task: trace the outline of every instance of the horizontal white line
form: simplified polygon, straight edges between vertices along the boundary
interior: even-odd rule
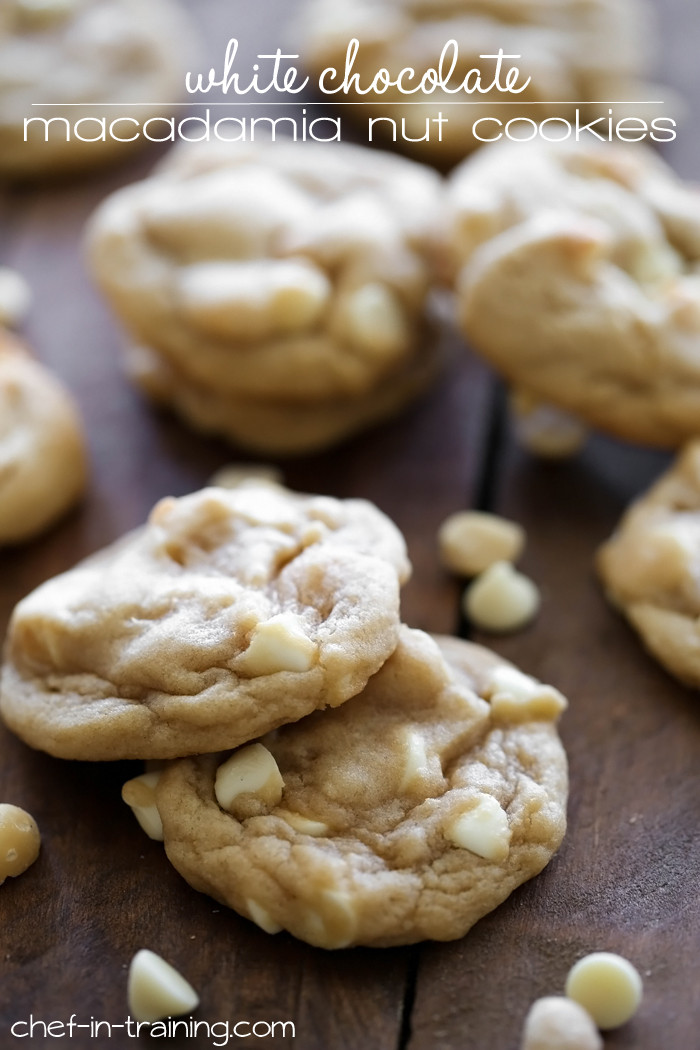
[[[637,106],[665,104],[663,100],[619,100],[615,101],[597,100],[577,102],[569,100],[549,101],[516,101],[494,100],[455,101],[429,100],[421,102],[387,102],[380,100],[361,102],[281,102],[277,101],[261,102],[166,102],[121,103],[97,102],[63,103],[31,103],[35,107],[83,108],[88,107],[132,107],[137,106],[179,108],[185,107],[246,106],[299,106],[311,108],[321,106],[420,106],[433,105],[442,107],[455,105],[502,106],[521,105],[525,106],[544,105],[555,106],[620,105]]]

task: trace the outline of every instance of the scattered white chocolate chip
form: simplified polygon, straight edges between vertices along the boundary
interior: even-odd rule
[[[509,850],[511,834],[507,815],[495,798],[487,794],[481,794],[473,807],[454,818],[445,830],[447,838],[457,846],[490,861],[499,862],[507,858]]]
[[[163,841],[164,837],[162,823],[155,799],[155,790],[161,774],[159,771],[151,771],[141,775],[124,783],[121,794],[123,800],[132,810],[139,824],[149,837],[156,841]]]
[[[273,919],[271,915],[258,902],[251,898],[245,901],[251,920],[265,932],[272,935],[280,932],[284,928]]]
[[[262,464],[231,463],[221,468],[211,478],[209,484],[216,487],[232,489],[251,483],[278,486],[283,484],[283,476],[281,470],[274,465]]]
[[[540,999],[533,1003],[525,1021],[521,1046],[521,1050],[602,1050],[603,1042],[590,1015],[581,1006],[569,999],[557,995]]]
[[[34,818],[27,812],[19,807],[3,802],[0,806],[0,885],[9,877],[15,877],[21,874],[34,863],[38,856],[40,847],[40,833]]]
[[[537,401],[528,391],[516,390],[510,394],[510,404],[514,421],[515,436],[520,445],[533,454],[542,458],[557,459],[569,458],[577,454],[586,442],[588,435],[588,431],[584,424],[574,416],[555,406]]]
[[[290,613],[279,613],[268,620],[261,622],[254,628],[248,648],[238,660],[236,669],[249,676],[259,676],[277,673],[282,671],[301,672],[309,670],[313,665],[317,650],[316,644],[305,634],[297,617]]]
[[[227,760],[218,767],[215,782],[215,794],[218,802],[222,809],[230,811],[237,797],[244,794],[252,794],[258,797],[267,807],[272,808],[281,800],[284,783],[275,759],[268,749],[258,742],[239,749]]]
[[[567,700],[558,690],[551,686],[542,684],[532,677],[511,666],[501,664],[493,669],[484,687],[483,696],[491,702],[492,715],[495,719],[513,722],[538,719],[554,720],[567,708]]]
[[[510,563],[499,560],[474,580],[464,593],[463,602],[464,613],[476,627],[493,632],[507,632],[517,630],[527,625],[537,614],[540,603],[539,591],[533,581],[515,570]]]
[[[402,793],[407,790],[413,785],[418,784],[430,775],[429,765],[423,736],[415,730],[407,729],[404,734],[404,767],[399,789]]]
[[[525,543],[525,532],[520,525],[489,513],[477,511],[461,511],[450,515],[442,524],[437,535],[441,562],[447,569],[459,575],[476,576],[498,561],[515,562],[520,555]]]
[[[329,830],[328,825],[323,822],[306,817],[301,814],[285,810],[278,809],[275,814],[280,817],[294,829],[300,833],[315,837],[322,837],[328,834]]]
[[[5,267],[0,267],[0,324],[10,327],[16,327],[24,321],[29,311],[32,297],[30,288],[24,277],[12,269]]]
[[[190,1013],[199,1005],[199,997],[193,988],[169,963],[153,952],[147,949],[142,949],[135,954],[130,965],[128,979],[128,1001],[130,1014],[136,1021],[153,1022],[172,1016],[177,1016]]]
[[[626,959],[616,954],[607,952],[597,952],[580,959],[569,972],[565,987],[566,995],[587,1010],[599,1028],[605,1030],[624,1025],[636,1012],[642,1000],[642,979],[635,967]]]

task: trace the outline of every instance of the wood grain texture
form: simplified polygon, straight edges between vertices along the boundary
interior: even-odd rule
[[[700,720],[696,697],[675,684],[643,654],[634,635],[606,605],[590,568],[593,551],[614,525],[624,505],[662,468],[666,458],[597,439],[579,460],[557,466],[539,465],[517,451],[494,406],[492,377],[447,334],[460,353],[441,385],[404,417],[333,451],[285,466],[287,481],[300,490],[369,497],[393,517],[405,532],[415,569],[402,605],[407,623],[437,631],[453,631],[458,623],[458,586],[437,567],[435,528],[451,510],[485,501],[523,522],[530,536],[524,567],[544,590],[543,614],[528,632],[494,643],[500,652],[572,697],[562,728],[571,763],[570,832],[551,866],[457,943],[394,950],[323,953],[282,934],[272,938],[188,887],[169,866],[159,845],[144,837],[119,797],[121,783],[141,769],[136,763],[65,763],[31,751],[0,727],[0,796],[34,812],[44,833],[41,859],[24,875],[0,888],[0,1048],[14,1046],[7,1026],[21,1018],[124,1021],[126,967],[135,949],[147,945],[176,964],[201,992],[200,1019],[295,1020],[297,1039],[249,1039],[231,1045],[286,1046],[318,1050],[516,1050],[523,1015],[534,997],[558,991],[571,961],[592,948],[622,950],[648,975],[644,1009],[632,1024],[606,1038],[606,1046],[652,1050],[700,1047],[695,1028],[700,1005],[694,971],[700,921],[695,891],[700,865],[696,812],[700,772]],[[100,176],[50,188],[6,191],[0,197],[0,255],[30,278],[37,299],[25,333],[38,352],[73,388],[85,416],[94,470],[84,504],[45,537],[25,547],[0,553],[0,628],[17,600],[42,581],[141,522],[157,498],[196,489],[235,455],[224,444],[204,439],[144,403],[121,375],[119,330],[92,288],[81,259],[80,236],[85,219],[105,193],[146,173],[158,150]],[[247,57],[280,43],[298,5],[284,0],[190,0],[207,42],[207,61],[218,61],[228,36],[239,34]],[[667,79],[700,102],[694,62],[699,15],[682,0],[660,0]],[[693,118],[670,155],[687,174],[697,172],[700,156]],[[117,1034],[105,1041],[82,1031],[66,1044],[76,1048],[146,1045]],[[211,1046],[211,1040],[175,1038],[170,1047]],[[493,423],[501,428],[497,447],[489,440]]]

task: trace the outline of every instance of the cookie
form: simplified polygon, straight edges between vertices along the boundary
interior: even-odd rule
[[[118,191],[99,208],[88,229],[88,252],[97,281],[136,345],[146,346],[180,371],[187,381],[234,399],[305,404],[365,396],[414,357],[427,336],[424,315],[430,280],[426,257],[434,232],[441,183],[434,172],[408,161],[354,145],[265,140],[252,143],[204,143],[176,149],[153,177]]]
[[[234,746],[317,709],[340,704],[361,690],[393,651],[399,631],[399,583],[409,575],[404,542],[396,527],[370,502],[294,494],[280,487],[253,483],[231,490],[208,488],[179,499],[167,498],[156,505],[145,526],[40,587],[17,605],[10,624],[1,687],[0,710],[8,726],[28,743],[60,757],[81,759],[166,758]]]
[[[360,122],[375,141],[387,140],[409,152],[417,152],[444,167],[461,160],[467,152],[500,134],[513,118],[539,122],[555,117],[574,121],[578,109],[585,123],[599,113],[608,114],[608,104],[597,107],[595,101],[659,98],[658,89],[643,87],[640,79],[647,63],[650,12],[646,4],[630,0],[588,0],[583,4],[554,0],[324,0],[310,0],[302,14],[298,48],[317,80],[321,80],[329,99],[362,103],[345,111]],[[449,90],[417,91],[426,71],[450,71]],[[379,92],[371,87],[381,68],[395,81],[404,68],[416,73],[402,77],[403,92],[379,79]],[[495,84],[498,51],[511,57],[501,61],[500,92]],[[521,70],[509,93],[507,73],[513,66]],[[531,125],[517,125],[512,135],[530,134]],[[348,49],[353,37],[359,45],[355,53]],[[476,75],[471,70],[480,71],[479,90],[475,91]],[[616,107],[618,120],[628,109]],[[459,90],[466,78],[470,92]],[[561,122],[549,133],[561,133]],[[349,80],[349,90],[340,91]]]
[[[649,652],[672,674],[693,688],[700,688],[700,595],[698,566],[700,561],[700,442],[695,441],[685,448],[667,472],[629,508],[613,536],[600,548],[597,560],[598,570],[609,600],[621,610],[638,633]]]
[[[181,9],[169,0],[78,0],[4,0],[0,8],[0,173],[12,176],[42,176],[91,167],[135,146],[128,140],[147,141],[134,131],[133,110],[118,108],[138,103],[139,122],[170,113],[172,107],[163,104],[177,100],[183,91],[185,56],[193,32]],[[97,120],[104,119],[108,131],[103,138]]]
[[[426,346],[377,386],[361,397],[334,398],[323,402],[278,401],[221,395],[221,391],[188,381],[182,372],[151,350],[131,347],[126,350],[126,368],[130,377],[153,401],[170,406],[195,429],[221,436],[244,448],[267,455],[290,456],[320,451],[349,438],[358,432],[397,415],[429,387],[443,364],[443,348],[437,340]]]
[[[0,495],[0,544],[12,544],[30,539],[50,526],[75,503],[83,491],[86,479],[86,453],[82,425],[72,399],[61,383],[27,353],[19,342],[0,328]]]
[[[234,755],[212,755],[171,763],[162,774],[155,791],[168,858],[191,885],[230,906],[271,933],[284,929],[318,947],[389,946],[429,939],[446,940],[460,937],[480,918],[546,865],[564,837],[567,788],[566,758],[554,724],[566,701],[556,690],[537,683],[484,648],[456,639],[437,638],[403,627],[397,649],[359,696],[337,710],[315,714],[292,726],[283,727]]]
[[[651,445],[676,446],[697,433],[700,413],[700,365],[696,349],[700,344],[700,195],[674,175],[664,162],[645,148],[596,143],[545,147],[520,144],[485,150],[456,171],[451,185],[452,241],[461,329],[473,347],[518,387],[619,438]]]

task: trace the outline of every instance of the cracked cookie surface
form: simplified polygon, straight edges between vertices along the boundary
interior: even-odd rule
[[[396,647],[399,625],[399,586],[409,573],[403,538],[391,521],[369,502],[300,495],[253,481],[234,490],[209,488],[178,499],[166,498],[154,507],[147,525],[38,588],[17,606],[9,628],[0,709],[7,724],[28,743],[63,758],[97,759],[173,757],[234,746],[321,707],[338,705],[360,691]]]
[[[403,627],[397,650],[358,696],[339,709],[317,714],[267,735],[251,750],[181,760],[165,768],[156,790],[168,857],[189,883],[249,917],[270,933],[285,929],[316,946],[333,948],[362,945],[388,946],[424,940],[459,938],[480,918],[546,865],[564,835],[567,788],[566,758],[554,724],[566,701],[556,690],[539,684],[484,648],[457,639],[437,638]],[[227,774],[235,774],[233,799]]]

